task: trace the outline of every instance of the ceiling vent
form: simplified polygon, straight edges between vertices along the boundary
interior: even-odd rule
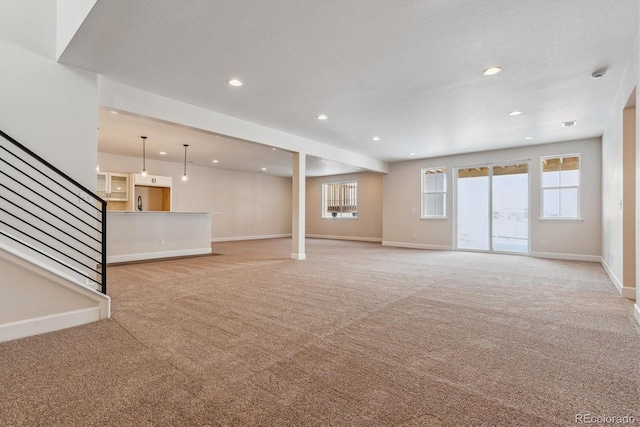
[[[577,121],[576,120],[572,120],[570,121],[566,121],[562,123],[562,126],[565,127],[571,127],[576,125]]]
[[[591,75],[591,79],[598,79],[603,78],[606,74],[606,70],[600,70],[593,72]]]

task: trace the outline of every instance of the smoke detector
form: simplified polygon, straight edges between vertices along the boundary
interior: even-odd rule
[[[606,75],[606,70],[600,70],[593,72],[591,75],[591,79],[595,79],[594,80],[602,78]]]

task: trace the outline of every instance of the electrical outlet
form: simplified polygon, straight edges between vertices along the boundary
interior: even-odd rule
[[[375,230],[373,229],[371,229],[371,233],[372,235],[375,234]]]
[[[546,246],[546,240],[541,240],[540,242],[540,246],[542,247]]]
[[[160,244],[163,245],[165,244],[165,239],[163,238],[160,239]]]
[[[416,212],[416,208],[414,208],[416,207],[412,208],[412,213],[415,213]]]
[[[416,234],[412,234],[412,239],[416,240],[417,238]]]

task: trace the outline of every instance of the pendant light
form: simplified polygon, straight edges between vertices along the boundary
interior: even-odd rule
[[[147,137],[145,136],[141,136],[143,143],[143,166],[141,175],[145,177],[147,176],[146,165],[146,141]]]
[[[190,145],[186,144],[183,144],[185,153],[184,156],[184,170],[182,178],[183,181],[187,181],[188,177],[187,176],[187,147]]]

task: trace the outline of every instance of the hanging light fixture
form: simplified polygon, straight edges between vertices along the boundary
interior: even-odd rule
[[[143,143],[143,166],[141,175],[146,177],[147,176],[146,165],[146,141],[147,137],[145,136],[141,136]]]
[[[184,157],[184,170],[182,178],[183,181],[187,181],[188,177],[187,176],[187,147],[190,145],[186,144],[183,144],[185,152]]]

